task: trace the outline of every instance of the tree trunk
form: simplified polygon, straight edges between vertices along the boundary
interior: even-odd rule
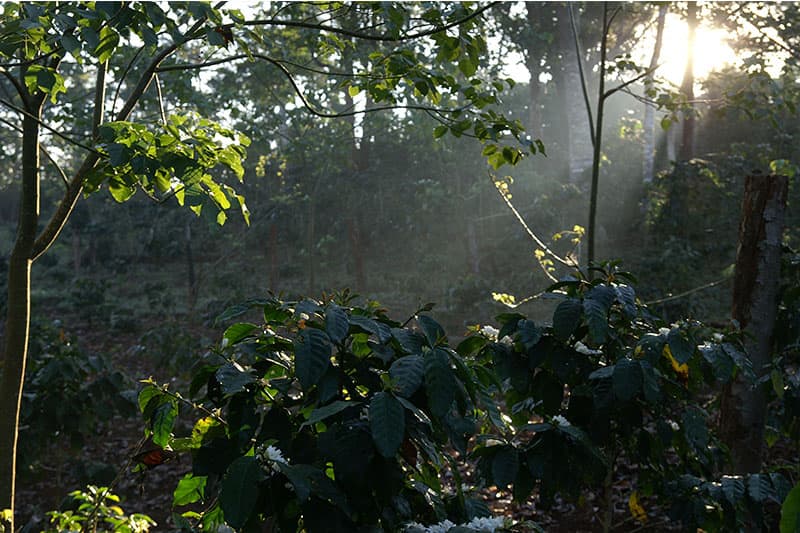
[[[562,71],[559,85],[561,91],[565,98],[565,106],[567,125],[569,182],[580,185],[587,170],[591,168],[593,156],[591,129],[588,118],[581,87],[581,80],[578,63],[582,59],[576,54],[574,40],[569,17],[569,7],[562,5],[557,9],[559,25],[558,42],[561,53]],[[575,12],[576,26],[578,25],[578,13]]]
[[[191,224],[188,220],[185,225],[185,254],[187,269],[187,316],[190,322],[194,320],[194,311],[197,303],[198,291],[198,285],[194,258],[193,258]]]
[[[739,324],[744,334],[744,345],[757,379],[764,375],[772,356],[772,337],[777,310],[782,233],[788,190],[788,178],[784,176],[751,176],[746,179],[734,276],[732,316]],[[731,450],[733,471],[738,474],[753,473],[760,471],[766,407],[766,399],[762,389],[743,378],[740,372],[734,381],[726,386],[721,401],[720,429],[723,440]]]
[[[602,135],[605,98],[605,81],[606,59],[608,39],[608,5],[604,1],[603,8],[603,21],[600,51],[601,55],[599,67],[599,80],[597,106],[597,112],[593,150],[589,214],[587,238],[587,265],[592,266],[595,260],[595,244],[597,232],[596,221],[598,198],[600,162],[602,142]]]
[[[541,54],[540,47],[537,43],[536,39],[530,38],[527,46],[526,65],[530,75],[528,104],[529,108],[528,119],[528,132],[535,138],[541,136],[542,122],[539,103],[541,90],[541,85],[539,82]],[[535,28],[537,20],[542,14],[537,8],[541,9],[541,4],[535,4],[531,2],[526,2],[526,13],[529,28]]]
[[[0,510],[12,509],[12,517],[8,529],[14,531],[13,516],[15,491],[16,453],[18,434],[18,424],[27,355],[30,320],[30,274],[39,216],[40,193],[39,188],[39,126],[44,98],[37,95],[29,100],[28,111],[32,116],[26,115],[23,120],[22,186],[17,237],[9,259],[7,315],[3,356],[2,377],[0,381]]]
[[[689,103],[689,108],[684,114],[681,143],[681,149],[680,156],[682,160],[686,161],[694,157],[694,145],[695,117],[692,102],[694,98],[693,85],[694,87],[694,47],[697,23],[697,3],[693,1],[688,2],[687,13],[687,26],[688,32],[687,41],[687,61],[680,91]]]
[[[278,270],[277,261],[278,249],[277,251],[278,233],[278,228],[276,223],[270,224],[269,233],[268,258],[269,268],[269,289],[277,292],[277,276]]]
[[[643,123],[643,132],[644,136],[643,145],[643,183],[648,184],[652,182],[654,177],[655,141],[655,109],[653,105],[649,104],[645,104],[645,111]],[[656,39],[649,67],[652,72],[657,66],[659,61],[662,45],[665,20],[668,9],[668,4],[661,4],[659,8],[657,19]],[[645,89],[646,91],[652,87],[653,79],[653,74],[650,74],[645,81]]]

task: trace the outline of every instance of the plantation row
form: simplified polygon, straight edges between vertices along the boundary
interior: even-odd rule
[[[511,526],[509,518],[493,517],[478,491],[484,486],[512,492],[514,500],[547,507],[558,497],[577,502],[586,489],[599,494],[603,530],[613,527],[612,499],[620,465],[639,465],[625,497],[633,519],[643,526],[666,515],[683,529],[717,531],[775,527],[782,504],[781,532],[796,532],[800,489],[792,489],[787,470],[729,476],[727,447],[719,440],[712,413],[721,388],[738,375],[755,379],[736,330],[719,331],[692,320],[666,325],[637,300],[630,275],[610,265],[592,280],[583,275],[551,286],[548,296],[559,300],[550,325],[537,324],[517,312],[498,315],[499,328],[474,326],[456,347],[424,307],[403,324],[390,318],[375,303],[356,308],[347,292],[321,301],[254,300],[230,308],[217,319],[228,325],[220,342],[194,366],[189,391],[179,391],[149,379],[137,397],[148,439],[135,460],[151,467],[176,454],[190,455],[192,470],[174,488],[173,520],[180,531],[262,530],[269,526],[281,531],[502,531]],[[121,516],[106,490],[93,487],[89,493],[74,493],[84,509],[52,514],[55,530],[77,530],[98,519],[116,531],[146,531],[150,519],[142,515]],[[790,375],[776,377],[777,369],[758,385],[782,397],[778,440],[797,429],[800,388]],[[180,432],[176,421],[191,417],[190,432]],[[465,461],[477,467],[464,478]],[[264,321],[241,322],[257,313]]]

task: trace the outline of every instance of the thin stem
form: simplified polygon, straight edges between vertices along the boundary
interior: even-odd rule
[[[263,19],[242,22],[242,26],[275,26],[294,27],[325,31],[358,39],[385,42],[400,42],[413,40],[447,31],[479,16],[483,13],[499,4],[501,2],[491,2],[491,3],[458,20],[420,32],[397,36],[369,34],[323,24],[315,24],[298,21]],[[238,25],[233,23],[223,26],[227,28],[232,28]]]
[[[601,40],[601,56],[599,68],[599,81],[597,111],[597,122],[595,132],[593,157],[588,230],[588,266],[590,267],[594,264],[595,256],[596,224],[597,202],[599,183],[600,160],[602,139],[602,132],[605,98],[605,78],[608,31],[604,31]],[[603,28],[608,30],[608,4],[604,1],[603,8]],[[589,276],[593,276],[593,271],[589,270]]]
[[[49,125],[40,118],[26,110],[18,107],[12,103],[0,98],[0,104],[3,105],[16,112],[34,120],[44,129],[63,139],[67,142],[90,152],[98,153],[95,149],[76,140],[64,134],[57,129]]]
[[[578,32],[572,9],[572,3],[568,4],[568,9],[575,48],[582,91],[587,112],[590,131],[590,136],[594,145],[595,141],[594,120],[592,114],[591,105],[589,100],[587,83],[583,67],[583,62]]]
[[[501,190],[493,176],[489,174],[490,179],[508,207],[512,212],[532,240],[548,254],[564,266],[573,267],[577,266],[574,262],[561,257],[546,245],[530,228],[522,216],[513,204],[506,193]],[[554,277],[553,281],[558,281]]]

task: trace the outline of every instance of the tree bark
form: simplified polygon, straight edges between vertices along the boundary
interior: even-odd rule
[[[643,122],[643,183],[648,184],[652,182],[654,177],[655,141],[655,109],[653,105],[645,104],[645,112]],[[668,4],[663,4],[659,6],[657,18],[656,38],[649,67],[652,72],[658,66],[662,45],[666,15],[668,10]],[[652,73],[645,79],[645,89],[646,91],[652,87],[653,79]]]
[[[753,367],[757,380],[765,374],[772,355],[772,338],[777,311],[781,245],[788,189],[788,178],[784,176],[751,176],[746,179],[734,276],[732,316],[739,324],[744,334],[744,347]],[[766,408],[766,399],[762,389],[747,380],[739,373],[723,392],[721,403],[720,428],[722,438],[731,451],[733,472],[737,474],[754,473],[760,471]]]
[[[39,216],[40,193],[39,188],[39,146],[40,128],[39,123],[45,97],[37,95],[28,98],[26,107],[31,116],[26,115],[23,119],[22,170],[22,186],[17,237],[9,259],[7,317],[5,327],[5,343],[3,353],[2,377],[0,381],[0,510],[11,509],[13,514],[15,493],[16,454],[18,435],[18,424],[26,364],[30,323],[30,275]],[[14,532],[13,515],[9,527]]]

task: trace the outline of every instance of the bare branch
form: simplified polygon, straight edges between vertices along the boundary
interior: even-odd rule
[[[0,71],[11,83],[14,87],[21,99],[24,101],[27,92],[24,87],[20,84],[19,80],[7,70],[3,67]]]
[[[532,240],[548,254],[566,267],[576,267],[577,265],[572,261],[562,258],[546,245],[530,228],[522,216],[510,200],[505,192],[500,189],[494,176],[489,172],[489,178],[506,204],[520,223],[523,228]],[[552,277],[548,272],[547,275]]]
[[[294,91],[300,99],[303,105],[310,113],[321,118],[341,118],[358,115],[389,110],[404,109],[412,110],[431,111],[441,113],[453,113],[462,112],[472,106],[466,105],[451,109],[446,109],[417,105],[390,105],[360,110],[332,113],[319,110],[309,101],[295,80],[292,72],[287,69],[283,61],[261,54],[250,54],[250,56],[240,54],[200,63],[171,65],[157,68],[155,72],[160,72],[176,70],[198,70],[204,68],[251,57],[263,60],[276,66],[286,77],[292,86]]]
[[[385,42],[401,42],[413,40],[443,32],[460,25],[479,16],[483,13],[499,4],[501,2],[491,2],[462,18],[444,25],[438,26],[431,29],[395,37],[387,35],[368,34],[327,25],[297,21],[266,19],[261,19],[240,23],[245,26],[275,26],[294,27],[325,31],[358,39]],[[224,26],[231,29],[237,25],[232,23]]]
[[[95,149],[80,142],[62,133],[62,132],[39,119],[33,114],[25,110],[20,108],[4,99],[0,98],[0,104],[5,106],[14,111],[37,121],[41,127],[47,130],[71,144],[72,144],[90,152],[96,152]]]
[[[604,100],[619,91],[620,91],[655,72],[663,64],[658,64],[656,67],[649,68],[633,78],[624,82],[614,88],[607,90],[603,95]]]

